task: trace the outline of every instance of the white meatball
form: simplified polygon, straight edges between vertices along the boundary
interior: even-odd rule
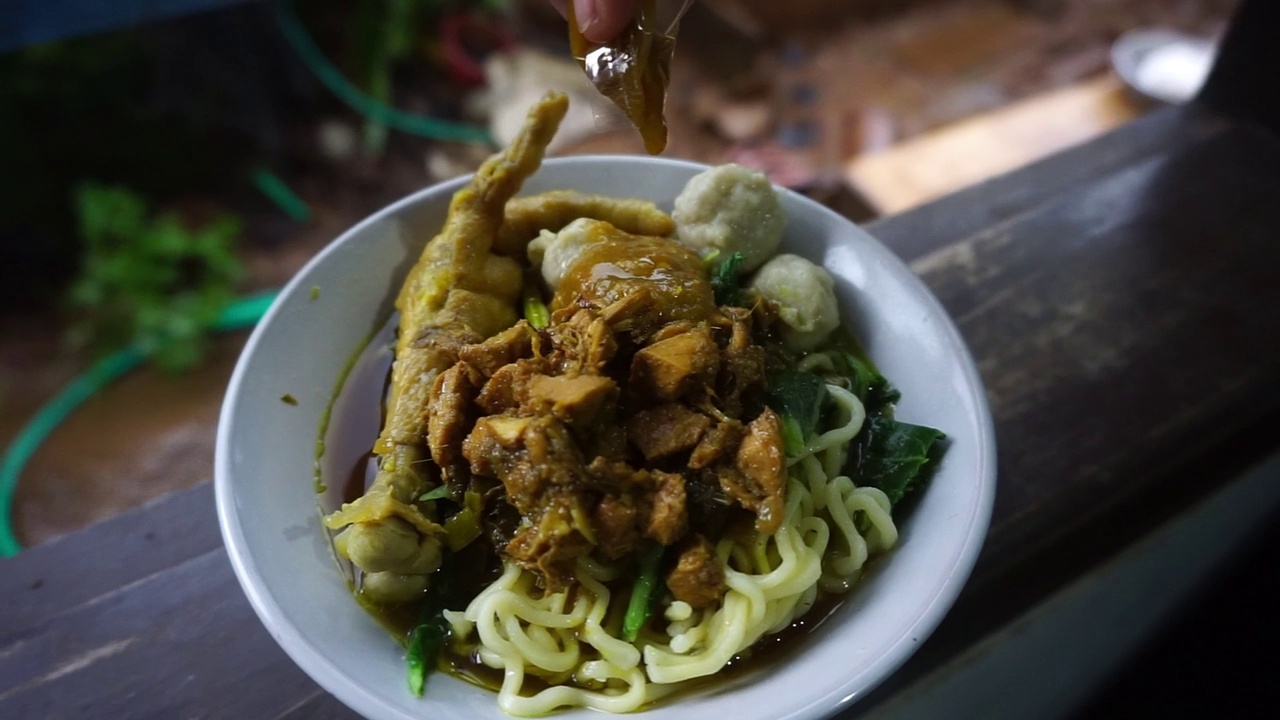
[[[839,310],[834,290],[834,279],[825,269],[801,257],[790,254],[782,254],[771,259],[761,267],[748,284],[762,296],[776,304],[779,318],[783,323],[783,339],[788,347],[797,351],[812,350],[822,343],[840,324]]]
[[[691,178],[675,201],[672,215],[677,227],[677,240],[704,257],[717,250],[726,255],[737,251],[744,256],[743,270],[748,272],[759,267],[777,251],[786,221],[780,202],[771,184],[763,174],[735,164],[726,164],[709,169]]]
[[[539,237],[530,242],[527,252],[531,265],[540,266],[543,278],[549,289],[553,292],[557,289],[566,272],[582,254],[588,245],[606,238],[608,234],[593,230],[593,226],[601,224],[602,221],[581,218],[574,221],[557,233],[543,230]]]

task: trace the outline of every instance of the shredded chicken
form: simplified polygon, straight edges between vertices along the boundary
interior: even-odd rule
[[[720,472],[720,482],[724,491],[746,508],[757,514],[756,528],[761,532],[773,533],[781,523],[786,479],[783,438],[779,418],[771,409],[767,409],[746,427],[746,435],[738,449],[733,467]]]
[[[503,496],[522,516],[521,528],[504,548],[508,558],[538,573],[548,590],[572,583],[572,561],[595,548],[605,558],[624,558],[645,539],[684,549],[671,586],[704,606],[723,594],[723,574],[701,537],[690,541],[692,531],[722,533],[730,509],[755,516],[758,531],[773,532],[780,521],[785,477],[778,417],[759,403],[764,387],[764,351],[752,338],[752,311],[710,305],[707,272],[669,239],[628,236],[601,228],[603,235],[566,271],[546,329],[535,332],[522,323],[483,342],[459,347],[458,377],[475,381],[474,406],[479,412],[460,447],[473,476],[494,478],[503,485]],[[686,296],[673,301],[674,288]],[[691,527],[695,515],[705,526]]]
[[[628,438],[640,451],[646,460],[650,462],[667,458],[691,450],[697,446],[711,424],[711,420],[704,415],[678,403],[668,403],[638,412],[627,424]]]
[[[723,568],[715,556],[714,549],[709,541],[701,535],[695,535],[681,553],[675,568],[667,575],[666,584],[676,599],[687,603],[695,608],[713,607],[719,602],[727,587]]]
[[[715,376],[720,351],[705,327],[666,338],[637,351],[631,364],[630,381],[633,390],[661,401],[674,401],[709,385]]]

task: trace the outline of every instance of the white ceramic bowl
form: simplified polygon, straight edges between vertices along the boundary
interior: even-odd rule
[[[318,428],[349,360],[390,316],[392,300],[410,263],[442,224],[451,195],[466,179],[459,179],[421,191],[375,214],[332,243],[289,283],[248,342],[231,381],[221,414],[216,453],[216,496],[222,532],[235,572],[259,617],[285,651],[315,681],[359,713],[373,719],[503,718],[493,693],[441,674],[430,677],[426,697],[414,698],[406,689],[403,651],[353,600],[321,527],[313,479]],[[900,544],[789,661],[642,712],[646,719],[732,717],[738,720],[826,717],[862,697],[906,660],[947,612],[970,572],[985,535],[994,496],[995,454],[993,430],[981,380],[960,335],[937,300],[897,257],[862,230],[822,206],[793,193],[782,192],[789,220],[783,248],[823,264],[835,277],[843,315],[886,376],[902,391],[898,418],[943,429],[951,443],[930,485],[901,527]],[[688,178],[704,168],[695,164],[643,157],[582,157],[550,160],[525,186],[525,193],[570,187],[617,196],[649,198],[669,208]],[[329,468],[349,468],[371,444],[378,419],[343,403],[335,409],[324,460]],[[564,717],[602,717],[591,711],[559,712]],[[298,404],[281,402],[286,393]]]

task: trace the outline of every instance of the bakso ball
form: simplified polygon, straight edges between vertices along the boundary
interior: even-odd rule
[[[811,350],[821,344],[840,324],[839,313],[832,276],[823,268],[801,257],[789,253],[774,257],[764,264],[748,284],[763,297],[776,305],[779,317],[783,324],[783,338],[788,347],[797,351]]]
[[[716,250],[726,256],[738,251],[745,257],[741,268],[748,272],[759,267],[777,251],[786,221],[780,202],[771,184],[763,174],[735,164],[726,164],[709,169],[691,178],[675,201],[672,216],[676,224],[678,241],[704,257]]]
[[[583,218],[574,221],[557,233],[543,230],[539,237],[530,242],[527,252],[531,264],[541,268],[543,278],[549,289],[553,292],[557,289],[565,274],[581,255],[589,244],[602,240],[605,236],[596,226],[603,224],[602,221]]]

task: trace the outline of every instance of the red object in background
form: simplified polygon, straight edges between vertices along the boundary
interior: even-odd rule
[[[449,13],[441,22],[439,38],[446,68],[455,83],[465,87],[477,87],[485,84],[485,76],[481,61],[488,52],[511,50],[516,44],[516,39],[510,28],[498,17],[488,13],[464,10]]]

